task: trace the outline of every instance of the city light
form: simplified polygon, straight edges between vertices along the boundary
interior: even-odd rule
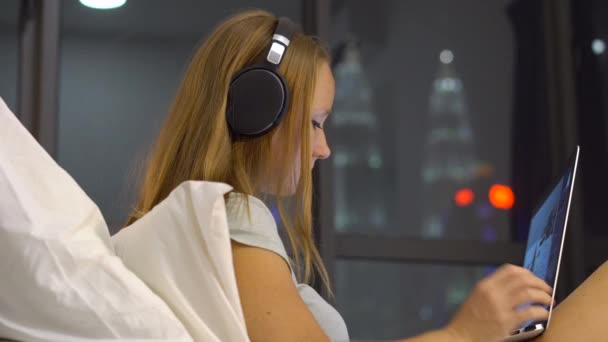
[[[488,195],[490,202],[495,208],[507,210],[512,208],[515,200],[514,194],[512,190],[509,186],[497,184],[494,184],[490,189]]]
[[[592,48],[593,52],[597,55],[600,55],[605,52],[606,46],[605,42],[601,39],[594,39],[592,42]]]
[[[442,50],[440,54],[440,61],[444,64],[448,64],[452,63],[453,59],[454,59],[454,55],[451,50]]]
[[[474,193],[471,189],[467,188],[465,188],[457,191],[454,197],[454,200],[457,206],[464,207],[465,207],[471,204],[474,200],[475,196],[474,197]]]

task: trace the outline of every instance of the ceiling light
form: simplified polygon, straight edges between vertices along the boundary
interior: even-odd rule
[[[96,9],[110,9],[117,8],[123,6],[126,2],[126,0],[80,0],[80,3],[85,6]]]

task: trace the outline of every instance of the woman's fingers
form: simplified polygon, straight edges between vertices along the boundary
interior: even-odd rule
[[[501,267],[496,273],[495,281],[500,282],[507,291],[510,291],[524,287],[527,288],[534,288],[548,293],[552,293],[552,288],[543,280],[539,278],[530,271],[522,267],[507,264]]]
[[[547,320],[550,312],[543,307],[535,305],[533,305],[518,311],[516,315],[516,322],[514,322],[514,326],[519,326],[524,323],[530,321],[542,321]]]
[[[536,304],[551,305],[552,301],[553,301],[552,296],[545,292],[534,288],[522,288],[521,290],[513,292],[511,296],[511,304],[513,308],[517,308],[528,303],[532,304]]]

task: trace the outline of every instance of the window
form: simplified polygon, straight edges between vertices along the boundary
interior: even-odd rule
[[[548,82],[545,10],[541,1],[386,1],[372,4],[366,1],[332,1],[326,10],[330,19],[319,25],[327,32],[333,54],[333,69],[336,80],[336,95],[331,118],[326,127],[332,154],[318,172],[320,201],[318,208],[320,245],[335,285],[335,304],[344,316],[353,339],[405,338],[444,325],[478,280],[504,262],[521,264],[531,211],[551,182],[550,132],[548,126],[547,86]]]
[[[3,1],[1,13],[0,14],[0,96],[12,111],[16,111],[17,99],[17,82],[18,60],[18,30],[19,6],[21,2],[18,0]]]

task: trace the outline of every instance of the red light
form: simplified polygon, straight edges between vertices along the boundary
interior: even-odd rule
[[[510,187],[505,185],[495,184],[490,189],[488,194],[490,202],[495,208],[507,210],[512,208],[515,200],[514,194]]]
[[[455,194],[454,198],[455,204],[461,207],[465,207],[471,204],[475,198],[474,193],[471,189],[467,188],[466,188],[458,190]]]

